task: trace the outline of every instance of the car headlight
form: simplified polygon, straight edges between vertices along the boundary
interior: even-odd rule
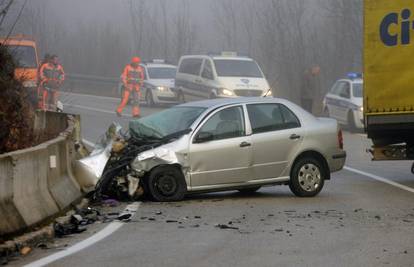
[[[234,92],[228,89],[224,88],[219,88],[218,90],[218,94],[220,95],[229,96],[233,96],[235,95]]]
[[[264,97],[269,97],[273,96],[272,89],[270,89],[266,91],[264,95]]]
[[[158,86],[155,88],[159,91],[164,92],[168,91],[169,88],[165,86]]]
[[[30,80],[28,81],[24,81],[22,85],[24,86],[22,87],[35,87],[37,86],[36,81]]]

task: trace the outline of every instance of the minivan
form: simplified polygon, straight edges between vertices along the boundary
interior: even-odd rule
[[[272,91],[260,67],[253,59],[235,54],[223,54],[219,55],[188,55],[180,58],[178,65],[175,84],[179,101],[185,103],[185,96],[195,97],[197,99],[216,98],[251,97],[272,96]]]

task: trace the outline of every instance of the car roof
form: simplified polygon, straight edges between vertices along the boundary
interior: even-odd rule
[[[143,63],[145,64],[141,64],[147,67],[161,67],[176,68],[176,66],[171,64],[161,63]]]
[[[262,103],[289,103],[289,101],[285,100],[286,99],[267,97],[240,97],[238,98],[220,98],[207,100],[197,101],[186,103],[179,106],[182,107],[200,107],[209,108],[218,107],[236,104]]]
[[[242,56],[231,56],[213,55],[185,55],[187,56],[182,56],[181,59],[198,58],[204,58],[202,59],[210,58],[214,60],[240,60],[249,61],[253,61],[253,59],[248,57]]]
[[[354,83],[363,83],[363,79],[341,79],[337,81],[344,81]]]

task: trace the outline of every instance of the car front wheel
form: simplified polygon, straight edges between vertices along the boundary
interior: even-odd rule
[[[149,107],[154,107],[155,105],[155,104],[151,90],[148,89],[145,97],[146,102]]]
[[[324,185],[325,176],[327,172],[319,161],[313,158],[309,157],[305,157],[297,161],[293,167],[289,184],[290,189],[296,196],[301,197],[313,197],[317,195],[322,189]]]
[[[186,191],[186,184],[184,176],[181,171],[177,168],[173,166],[161,166],[154,169],[150,174],[148,178],[148,184],[147,186],[149,190],[151,195],[155,201],[163,202],[174,201],[179,201],[183,199],[185,195]]]

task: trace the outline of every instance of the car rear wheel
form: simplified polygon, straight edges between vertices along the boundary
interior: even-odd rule
[[[151,90],[148,89],[146,93],[145,98],[146,102],[149,107],[154,107],[155,105],[155,104]]]
[[[252,194],[258,191],[261,187],[262,186],[258,186],[256,187],[247,188],[239,189],[238,191],[243,194]]]
[[[301,197],[313,197],[317,195],[322,189],[324,185],[324,181],[328,170],[325,170],[322,164],[317,160],[308,156],[297,161],[293,167],[289,184],[290,189],[296,196]]]
[[[147,186],[149,190],[151,195],[155,201],[163,202],[174,201],[179,201],[183,199],[185,195],[186,191],[186,185],[184,176],[181,171],[177,168],[172,166],[161,166],[156,168],[150,173]]]

